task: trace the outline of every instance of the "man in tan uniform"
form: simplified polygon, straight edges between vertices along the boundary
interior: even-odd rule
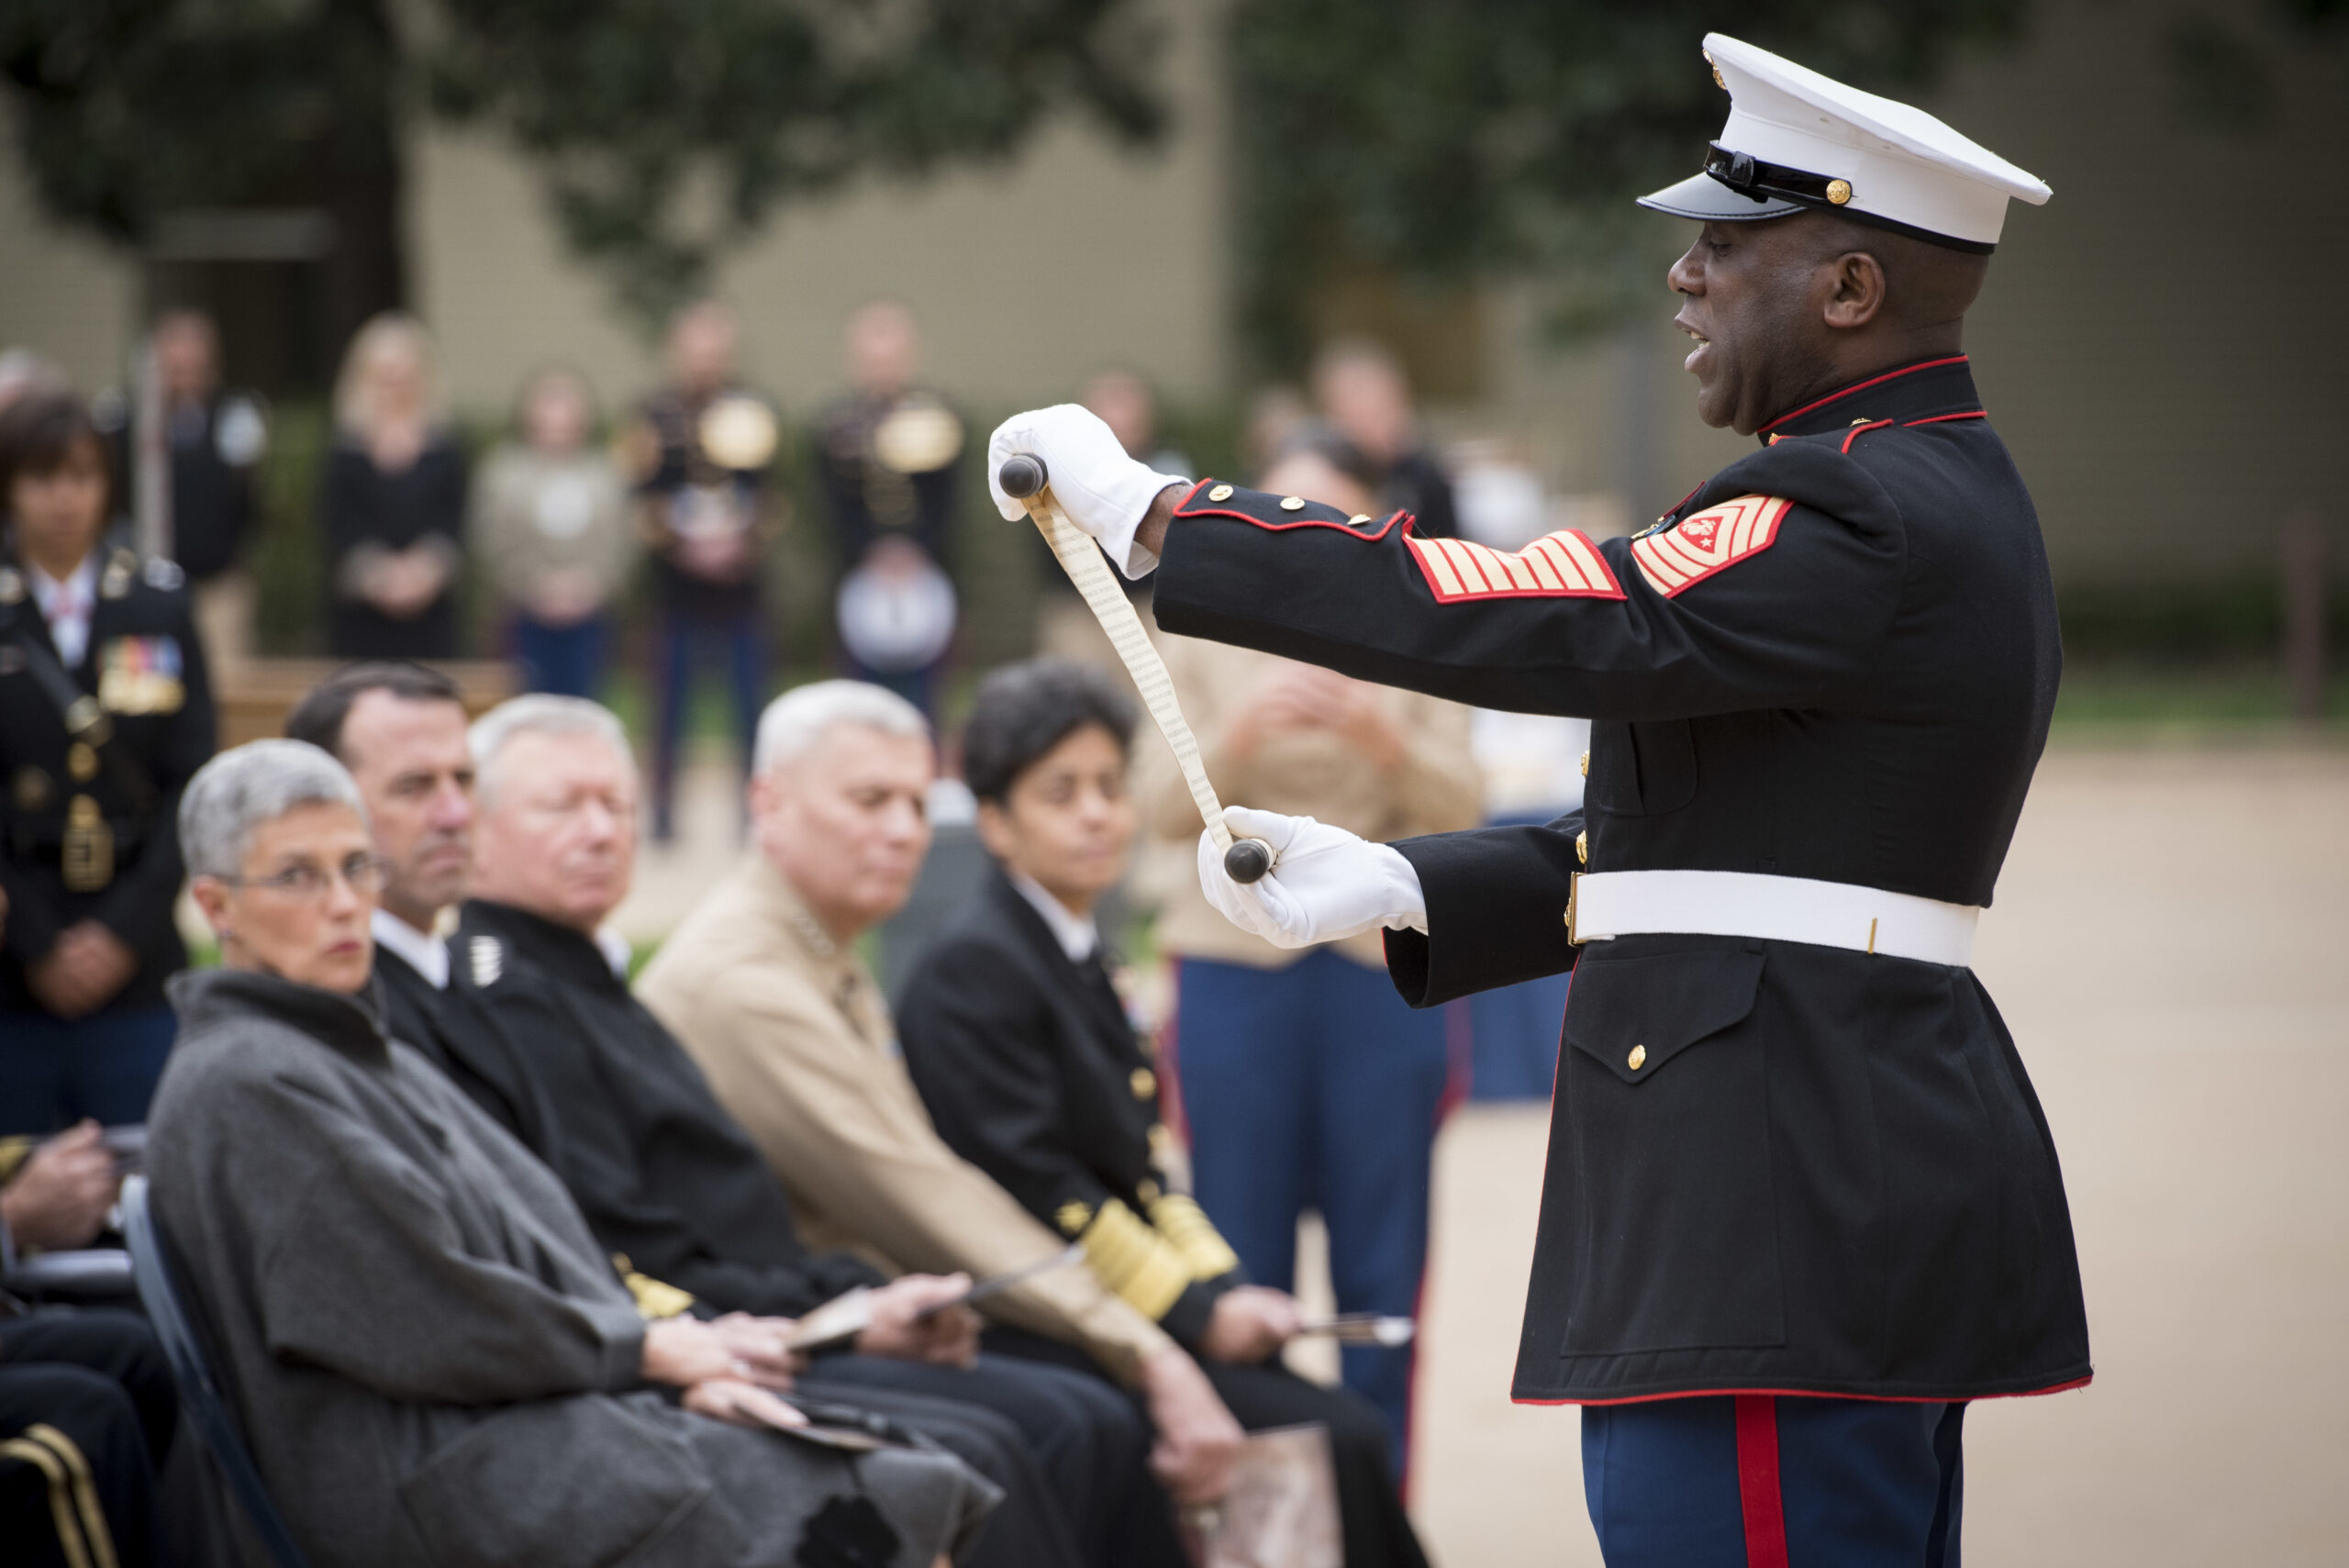
[[[1045,1260],[1066,1245],[985,1174],[953,1153],[938,1136],[903,1066],[881,990],[853,949],[857,937],[904,904],[930,840],[924,803],[936,769],[928,724],[911,705],[877,687],[838,680],[799,688],[771,704],[759,726],[749,800],[759,852],[721,881],[674,932],[639,981],[638,995],[696,1059],[726,1109],[748,1129],[785,1186],[811,1245],[856,1247],[896,1270],[996,1275]],[[1146,1316],[1097,1284],[1090,1269],[1048,1270],[988,1300],[985,1310],[1002,1323],[1081,1347],[1144,1401],[1157,1431],[1152,1468],[1178,1501],[1211,1501],[1225,1490],[1241,1431],[1193,1360]]]

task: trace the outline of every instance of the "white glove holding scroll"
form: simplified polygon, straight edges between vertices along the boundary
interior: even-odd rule
[[[1237,806],[1225,808],[1224,817],[1233,836],[1264,839],[1275,851],[1275,870],[1256,884],[1242,885],[1224,873],[1221,849],[1203,831],[1198,854],[1201,886],[1209,903],[1238,927],[1283,948],[1299,948],[1339,940],[1382,927],[1427,930],[1424,895],[1415,870],[1398,851],[1308,817],[1292,817]]]
[[[1024,503],[1002,491],[998,476],[1005,460],[1019,453],[1041,457],[1049,473],[1052,495],[1067,520],[1098,542],[1127,578],[1138,578],[1156,567],[1157,556],[1135,545],[1134,535],[1158,493],[1171,485],[1189,485],[1185,477],[1159,473],[1128,455],[1108,426],[1088,409],[1072,403],[1023,413],[1004,421],[991,436],[986,466],[990,492],[1003,517],[1017,521],[1028,517]]]

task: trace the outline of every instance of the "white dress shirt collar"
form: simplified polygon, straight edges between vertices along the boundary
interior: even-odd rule
[[[38,565],[26,562],[26,575],[34,599],[47,622],[60,660],[69,669],[80,666],[87,653],[90,628],[95,610],[98,571],[98,552],[92,550],[64,581],[54,579]],[[72,613],[60,618],[61,600],[72,599]]]
[[[397,917],[379,907],[372,913],[371,925],[375,944],[409,964],[437,990],[446,990],[450,980],[450,956],[445,944],[431,933],[420,932]]]
[[[1094,956],[1100,947],[1099,930],[1094,918],[1076,916],[1040,884],[1021,873],[1006,868],[1012,884],[1043,918],[1060,946],[1072,962],[1082,962]]]

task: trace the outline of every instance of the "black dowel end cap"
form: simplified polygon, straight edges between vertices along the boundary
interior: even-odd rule
[[[1005,493],[1017,499],[1027,499],[1039,494],[1047,483],[1048,473],[1043,459],[1030,454],[1015,454],[1004,461],[998,471],[998,483]]]
[[[1225,872],[1234,882],[1245,884],[1253,884],[1268,873],[1274,864],[1274,853],[1268,843],[1259,839],[1242,838],[1234,840],[1225,852],[1223,862]]]

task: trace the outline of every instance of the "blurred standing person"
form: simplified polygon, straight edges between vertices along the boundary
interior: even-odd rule
[[[1169,751],[1144,747],[1136,794],[1144,820],[1174,866],[1156,934],[1176,966],[1176,1014],[1162,1045],[1187,1119],[1197,1198],[1257,1282],[1293,1290],[1297,1222],[1304,1210],[1319,1210],[1328,1229],[1331,1282],[1340,1311],[1416,1315],[1425,1262],[1433,1140],[1453,1081],[1447,1013],[1409,1009],[1387,983],[1376,935],[1289,951],[1240,930],[1209,907],[1190,871],[1201,821]],[[1185,638],[1164,638],[1166,662],[1213,779],[1234,799],[1284,801],[1282,807],[1381,841],[1477,825],[1481,781],[1470,751],[1470,711],[1448,702],[1353,680],[1275,656]],[[1323,434],[1274,460],[1264,484],[1362,514],[1374,506],[1369,476],[1351,449]],[[1407,1460],[1414,1350],[1349,1345],[1341,1353],[1345,1384],[1375,1403],[1387,1421],[1397,1473]]]
[[[1129,455],[1162,473],[1187,475],[1196,472],[1189,456],[1161,439],[1156,396],[1147,382],[1129,369],[1108,368],[1096,373],[1085,384],[1079,401],[1106,422]]]
[[[463,549],[466,478],[465,458],[441,419],[433,346],[424,326],[412,317],[387,311],[362,326],[347,350],[335,391],[336,440],[326,468],[323,504],[333,606],[328,623],[328,652],[340,659],[448,659],[459,651],[456,581]]]
[[[1455,537],[1459,531],[1452,484],[1444,471],[1430,454],[1403,368],[1392,353],[1368,339],[1340,339],[1325,348],[1316,361],[1312,384],[1321,413],[1339,435],[1363,453],[1380,473],[1373,511],[1405,510],[1416,517],[1419,537]]]
[[[515,656],[527,691],[594,698],[600,694],[614,624],[612,609],[638,552],[627,486],[616,459],[591,442],[596,414],[590,387],[576,371],[551,367],[527,381],[518,406],[519,439],[503,442],[490,453],[475,477],[470,518],[473,540],[508,611]]]
[[[943,566],[958,499],[954,464],[963,447],[963,423],[941,396],[917,385],[920,351],[918,325],[904,304],[886,299],[869,302],[851,315],[843,340],[850,389],[825,409],[818,431],[824,493],[842,573],[838,628],[850,667],[858,677],[894,690],[932,717],[935,677],[950,648],[958,612],[952,586]]]
[[[184,785],[214,749],[214,706],[180,568],[106,538],[109,493],[104,442],[81,401],[67,393],[30,390],[0,412],[0,489],[8,528],[0,550],[0,886],[6,887],[6,941],[0,945],[0,1132],[48,1133],[86,1117],[112,1124],[141,1122],[175,1030],[162,984],[188,961],[172,916],[183,873],[174,811]]]
[[[658,560],[659,616],[652,794],[654,839],[665,842],[674,836],[674,774],[697,672],[715,664],[725,673],[741,766],[746,778],[767,674],[760,542],[776,520],[766,474],[777,449],[778,427],[768,404],[739,384],[740,327],[732,309],[714,299],[685,306],[671,321],[666,340],[667,384],[642,403],[629,442],[637,466],[642,529]]]
[[[198,633],[216,669],[252,654],[257,586],[240,559],[254,517],[254,475],[269,439],[263,406],[256,396],[223,387],[219,336],[212,317],[199,310],[179,309],[161,314],[151,327],[152,364],[160,389],[168,466],[171,557],[188,577]],[[137,395],[129,388],[108,391],[95,403],[94,417],[112,444],[118,495],[129,501],[138,462]]]

